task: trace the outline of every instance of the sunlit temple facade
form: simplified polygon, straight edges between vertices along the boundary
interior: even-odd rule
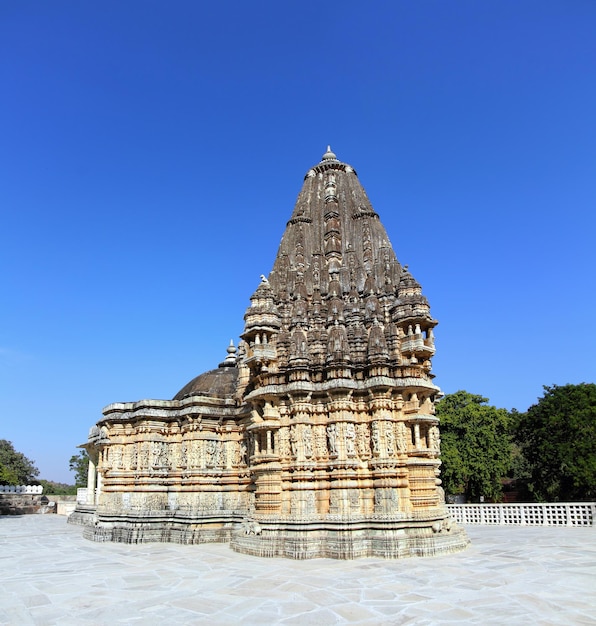
[[[436,321],[416,279],[397,260],[387,235],[353,168],[340,161],[329,148],[320,162],[308,171],[269,276],[262,276],[244,316],[245,324],[237,349],[231,342],[226,359],[215,369],[195,377],[171,400],[148,400],[107,405],[85,444],[91,459],[87,503],[78,506],[70,521],[84,525],[85,536],[93,540],[129,542],[168,541],[183,543],[228,542],[235,551],[261,556],[350,558],[371,556],[391,558],[449,553],[463,548],[469,543],[464,531],[449,519],[440,485],[440,432],[433,405],[440,394],[431,371]]]

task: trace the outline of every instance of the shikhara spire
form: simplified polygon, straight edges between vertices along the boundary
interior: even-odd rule
[[[338,357],[337,345],[342,344],[341,360],[361,371],[370,364],[370,356],[373,352],[375,362],[379,363],[379,354],[386,354],[386,366],[402,365],[414,357],[423,365],[424,385],[432,391],[430,358],[435,353],[431,330],[436,324],[419,286],[406,269],[399,264],[383,227],[352,167],[339,161],[329,147],[319,164],[309,170],[283,237],[270,276],[267,306],[276,323],[268,329],[276,338],[276,367],[284,369],[299,354],[310,366],[319,370]],[[410,325],[423,337],[424,348],[413,354],[404,354],[400,347],[401,340],[408,335]],[[249,342],[255,328],[266,330],[261,317],[254,318],[254,305],[247,311],[245,335]],[[264,306],[258,289],[254,296],[260,309]]]

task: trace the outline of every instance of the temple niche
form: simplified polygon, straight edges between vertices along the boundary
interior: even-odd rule
[[[91,459],[87,503],[78,506],[70,521],[84,525],[84,535],[93,540],[128,542],[167,541],[182,543],[227,542],[236,551],[259,556],[355,558],[369,556],[391,558],[448,553],[462,549],[469,543],[464,531],[449,519],[440,485],[440,431],[433,404],[440,394],[431,374],[435,322],[417,281],[397,259],[387,235],[352,167],[341,162],[329,148],[320,162],[308,171],[269,276],[262,276],[244,316],[244,331],[236,348],[232,342],[220,366],[193,379],[171,400],[147,400],[107,405],[85,444]]]

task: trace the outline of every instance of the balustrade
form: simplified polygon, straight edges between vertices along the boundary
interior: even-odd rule
[[[456,522],[464,524],[507,525],[538,525],[553,526],[557,525],[574,526],[596,526],[596,502],[587,502],[585,503],[543,503],[471,504],[448,504],[447,508],[452,517]]]
[[[0,493],[11,494],[22,494],[41,495],[43,492],[43,486],[39,485],[0,485]]]

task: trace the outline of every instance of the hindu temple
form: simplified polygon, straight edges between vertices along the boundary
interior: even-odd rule
[[[96,541],[132,542],[167,541],[180,543],[227,542],[234,551],[266,557],[313,558],[400,557],[449,553],[465,548],[469,539],[447,514],[440,478],[440,431],[433,405],[441,393],[432,374],[435,320],[419,283],[398,261],[388,237],[352,166],[341,162],[329,147],[321,161],[308,170],[268,277],[261,276],[244,315],[244,331],[219,366],[192,379],[171,399],[109,404],[84,445],[90,457],[87,499],[70,518],[84,527],[85,536]]]

